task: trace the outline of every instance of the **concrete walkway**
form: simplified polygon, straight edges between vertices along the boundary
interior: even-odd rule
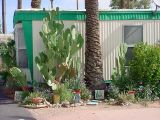
[[[17,104],[0,104],[0,120],[36,120],[36,119],[32,117],[32,115],[25,109],[20,107],[19,108]]]

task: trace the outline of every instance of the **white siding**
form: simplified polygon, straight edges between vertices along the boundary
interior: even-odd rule
[[[123,44],[123,26],[126,25],[143,25],[143,42],[146,42],[150,44],[153,44],[160,40],[160,34],[159,36],[160,30],[160,21],[146,20],[148,21],[140,20],[130,20],[126,21],[125,20],[121,21],[101,21],[100,24],[100,38],[102,46],[103,64],[103,75],[105,80],[110,80],[111,78],[112,71],[115,66],[115,58],[118,54],[119,47],[122,42]],[[39,35],[39,31],[41,30],[42,25],[42,21],[33,21],[33,58],[35,58],[42,49],[43,48],[42,41]],[[74,24],[76,27],[76,28],[84,37],[85,39],[85,22],[83,21],[64,21],[65,27],[68,27]],[[34,65],[34,76],[35,80],[40,80],[40,75],[35,64]],[[84,63],[84,53],[85,55],[84,48],[78,53],[78,56],[80,56],[83,63]]]

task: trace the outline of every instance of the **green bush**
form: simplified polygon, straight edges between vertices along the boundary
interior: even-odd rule
[[[147,45],[147,44],[142,43],[137,45],[136,45],[133,51],[133,58],[130,62],[130,71],[129,73],[131,81],[132,79],[132,84],[137,90],[137,95],[143,98],[145,98],[150,94],[149,96],[154,98],[157,96],[159,96],[160,75],[160,47],[151,45]],[[143,87],[143,89],[140,89],[140,87]],[[141,96],[140,94],[141,92]]]

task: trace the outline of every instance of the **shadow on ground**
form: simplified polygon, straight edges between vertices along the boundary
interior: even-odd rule
[[[10,118],[14,120],[37,120],[37,119],[30,117],[18,116],[8,116],[8,118]]]

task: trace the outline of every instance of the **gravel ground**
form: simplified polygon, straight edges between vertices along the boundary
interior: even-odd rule
[[[141,105],[133,105],[125,107],[119,106],[107,106],[103,104],[96,106],[84,106],[69,108],[53,108],[35,109],[28,109],[28,110],[36,119],[37,120],[159,120],[160,118],[160,105],[157,101],[157,103],[149,104],[148,108]]]

